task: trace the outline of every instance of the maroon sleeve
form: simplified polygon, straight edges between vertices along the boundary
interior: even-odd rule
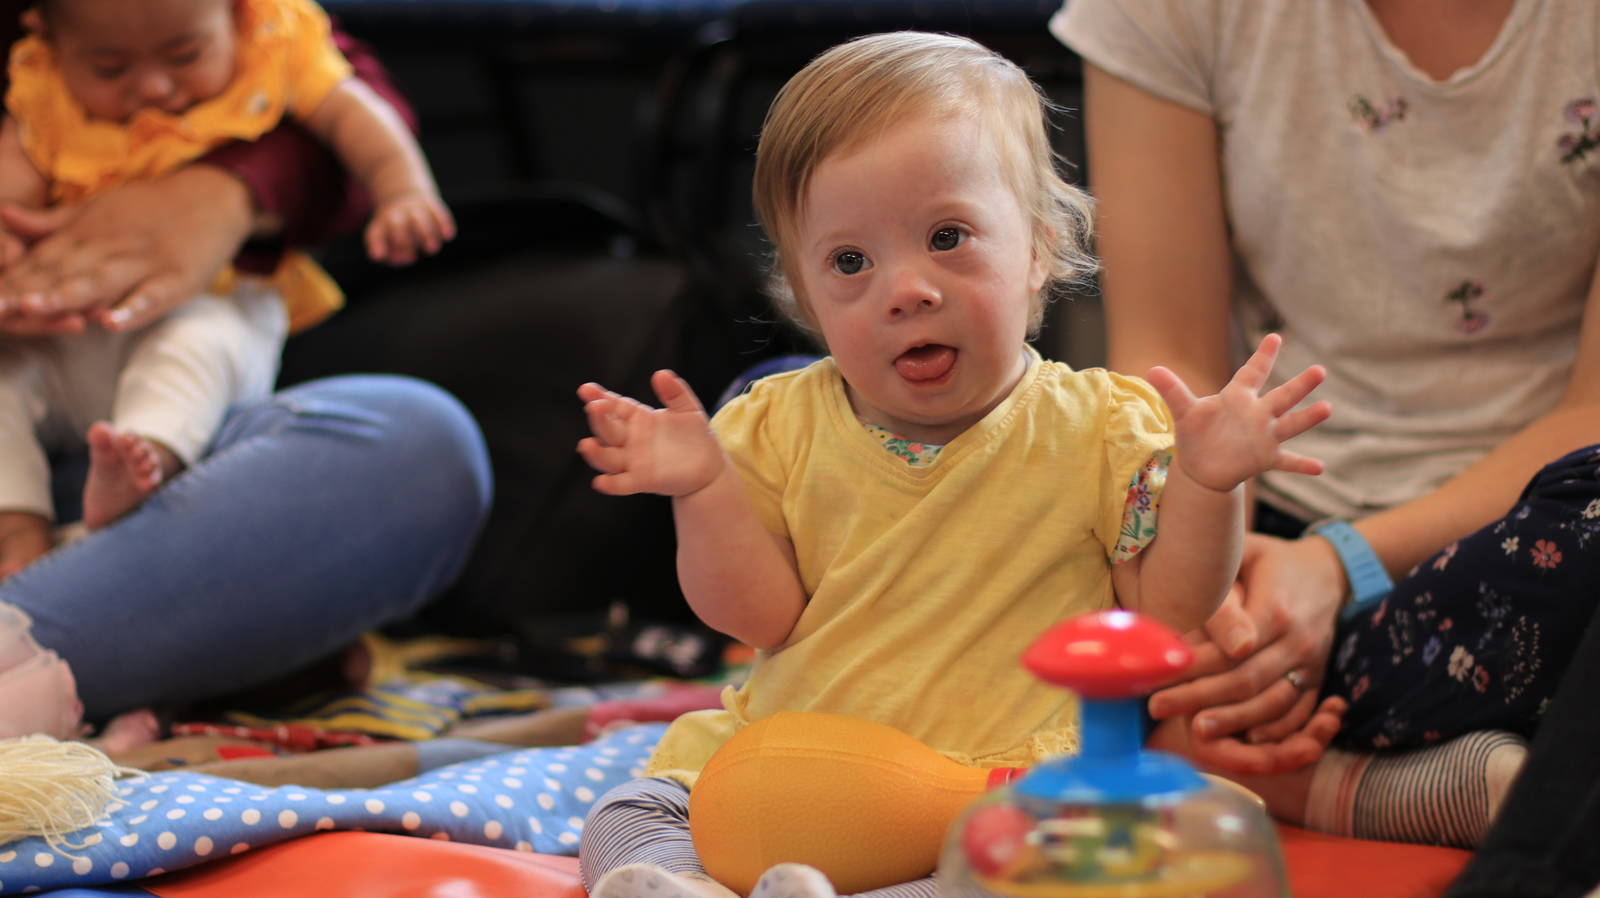
[[[283,233],[271,241],[252,241],[242,249],[234,263],[243,271],[269,274],[277,265],[285,246],[315,246],[355,228],[370,212],[370,200],[362,188],[347,177],[332,151],[297,124],[287,121],[253,142],[233,142],[210,152],[201,160],[232,172],[247,185],[257,210],[275,215],[285,223]],[[344,33],[335,21],[333,33],[335,43],[353,67],[355,75],[393,106],[414,132],[417,125],[414,113],[368,46]]]

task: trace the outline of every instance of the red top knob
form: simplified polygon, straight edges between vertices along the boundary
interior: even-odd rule
[[[1050,628],[1027,649],[1022,658],[1023,665],[1041,679],[1070,689],[1085,699],[1129,698],[1142,695],[1164,683],[1171,675],[1186,668],[1193,661],[1193,651],[1167,626],[1128,611],[1102,611],[1075,617]]]

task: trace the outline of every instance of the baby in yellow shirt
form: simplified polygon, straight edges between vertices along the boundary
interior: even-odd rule
[[[375,211],[363,237],[373,259],[405,265],[454,236],[454,225],[417,143],[394,109],[357,78],[332,42],[327,16],[309,0],[40,0],[23,20],[31,33],[12,48],[6,120],[0,130],[0,201],[32,207],[77,202],[117,183],[162,175],[231,140],[254,140],[290,116],[329,144],[373,198]],[[133,509],[204,450],[229,403],[271,391],[285,333],[314,324],[343,301],[336,285],[306,255],[291,253],[268,281],[225,275],[210,290],[137,333],[120,333],[112,309],[91,310],[87,333],[48,338],[4,339],[0,371],[0,525],[9,535],[21,527],[31,539],[7,538],[0,578],[15,572],[48,549],[52,505],[44,445],[88,444],[91,466],[83,497],[83,523],[90,529],[102,528]],[[0,228],[0,265],[10,264],[24,251],[19,239]],[[36,297],[0,314],[49,314],[49,299]]]
[[[681,717],[665,734],[643,778],[599,799],[585,826],[579,860],[594,898],[724,898],[732,892],[708,876],[687,834],[687,791],[714,750],[743,725],[779,711],[804,710],[859,716],[900,728],[956,762],[983,768],[1023,765],[1076,747],[1075,707],[1067,696],[1033,682],[1017,665],[1022,649],[1053,621],[1116,603],[1186,632],[1201,626],[1222,600],[1237,573],[1244,530],[1243,483],[1267,469],[1317,474],[1321,465],[1279,445],[1327,417],[1325,402],[1295,409],[1325,376],[1316,367],[1261,395],[1280,343],[1270,335],[1219,394],[1197,398],[1173,372],[1155,367],[1144,380],[1045,361],[1027,346],[1051,292],[1088,272],[1089,200],[1056,173],[1040,94],[1019,67],[965,38],[907,32],[860,38],[823,53],[787,83],[768,112],[757,149],[756,210],[775,249],[773,293],[779,304],[825,343],[830,356],[802,371],[764,379],[709,420],[685,381],[663,370],[651,382],[664,408],[653,408],[590,383],[578,388],[593,434],[577,446],[604,494],[655,493],[672,497],[682,592],[703,622],[760,649],[746,685],[724,695],[724,709]],[[756,895],[832,896],[826,871],[776,866],[754,887]],[[1125,541],[1123,524],[1137,505],[1151,529],[1160,535]],[[925,879],[894,894],[932,895]],[[872,839],[838,819],[844,840]],[[803,814],[807,798],[791,793],[790,807]],[[806,785],[773,782],[776,793]]]

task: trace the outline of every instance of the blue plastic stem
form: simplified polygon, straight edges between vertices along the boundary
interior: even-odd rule
[[[1137,699],[1085,699],[1080,701],[1081,715],[1081,757],[1135,759],[1143,745],[1142,723]]]

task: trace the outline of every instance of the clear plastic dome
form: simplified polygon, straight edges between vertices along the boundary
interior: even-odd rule
[[[1084,803],[1032,796],[1016,783],[990,792],[975,801],[952,826],[941,857],[938,879],[942,895],[954,898],[1126,898],[1150,896],[1225,896],[1229,898],[1277,898],[1289,895],[1275,829],[1253,797],[1226,784],[1202,779],[1200,787],[1180,792],[1149,795],[1115,803]]]
[[[1166,626],[1124,611],[1105,611],[1073,618],[1048,630],[1024,653],[1023,665],[1044,680],[1077,693],[1081,715],[1079,754],[1047,759],[1015,781],[976,799],[951,826],[940,858],[938,880],[944,898],[1264,898],[1289,896],[1277,834],[1259,799],[1243,788],[1201,775],[1180,757],[1144,750],[1139,697],[1191,664],[1193,652]]]

